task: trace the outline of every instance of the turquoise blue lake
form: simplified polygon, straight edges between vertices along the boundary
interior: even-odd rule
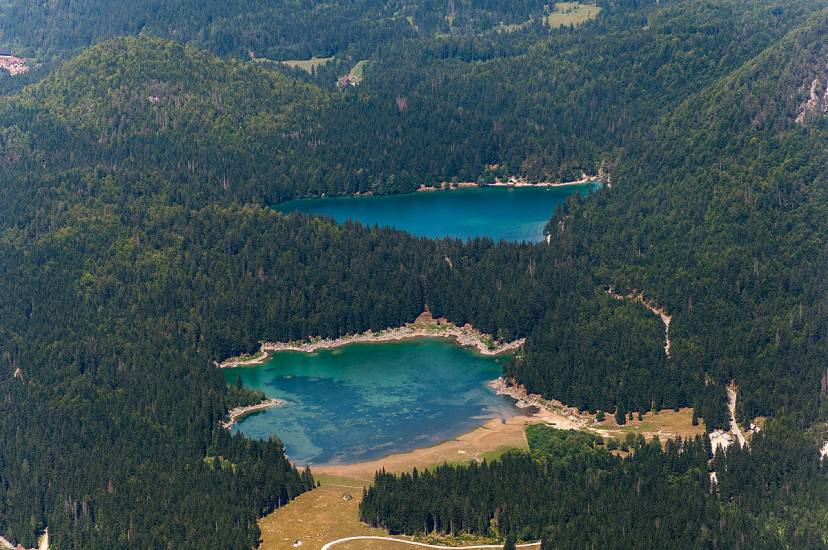
[[[282,352],[275,354],[263,365],[222,370],[226,381],[234,384],[239,375],[246,387],[264,391],[268,396],[285,400],[285,405],[265,410],[244,418],[231,429],[255,438],[278,437],[284,442],[288,456],[297,464],[350,463],[373,459],[435,444],[472,430],[490,418],[507,418],[517,413],[512,399],[494,394],[485,383],[501,375],[503,358],[483,356],[441,338],[423,338],[385,343],[354,344],[314,353]]]
[[[543,228],[558,206],[574,193],[585,195],[599,188],[601,183],[587,183],[582,185],[546,188],[534,187],[514,188],[492,187],[470,188],[447,191],[420,192],[401,195],[375,196],[355,196],[301,199],[275,205],[275,209],[282,212],[298,212],[331,217],[340,223],[350,219],[370,226],[391,227],[409,232],[416,235],[433,238],[450,237],[465,239],[472,237],[489,237],[495,240],[538,242],[543,239]]]

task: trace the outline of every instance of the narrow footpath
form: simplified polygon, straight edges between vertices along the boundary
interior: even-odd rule
[[[665,342],[664,347],[665,353],[668,358],[670,357],[670,347],[671,343],[669,333],[669,329],[672,318],[667,312],[665,308],[656,305],[651,301],[644,298],[643,292],[633,291],[626,295],[619,294],[611,287],[605,291],[610,296],[618,300],[628,300],[640,303],[650,311],[659,317],[664,325]]]

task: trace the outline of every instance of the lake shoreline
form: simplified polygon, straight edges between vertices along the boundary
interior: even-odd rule
[[[422,469],[436,466],[445,462],[450,463],[480,461],[488,455],[507,448],[528,449],[524,429],[529,424],[544,424],[561,430],[590,430],[593,419],[591,415],[580,413],[577,408],[568,406],[558,401],[547,400],[538,395],[527,393],[523,386],[516,385],[500,377],[485,384],[496,394],[509,397],[515,400],[515,406],[523,412],[506,417],[494,417],[486,419],[482,424],[457,436],[429,445],[402,452],[395,452],[380,458],[350,463],[333,463],[311,464],[314,473],[366,481],[372,480],[375,472],[384,469],[391,472],[405,472],[415,468]]]
[[[468,324],[462,327],[449,322],[444,319],[433,319],[429,312],[424,312],[412,323],[375,332],[370,330],[362,333],[344,336],[334,339],[317,338],[288,342],[262,342],[260,349],[256,354],[231,357],[215,365],[219,368],[230,368],[259,365],[265,362],[275,353],[287,351],[310,353],[325,349],[333,349],[356,343],[371,343],[394,342],[418,338],[449,338],[462,347],[471,347],[482,355],[491,356],[498,355],[519,349],[525,343],[525,338],[507,342],[496,342],[492,336],[482,332]]]
[[[415,190],[418,192],[425,192],[489,187],[502,188],[548,188],[576,186],[599,182],[602,181],[596,176],[589,176],[584,174],[582,178],[576,180],[564,182],[528,182],[522,178],[509,178],[506,182],[496,181],[492,183],[470,182],[441,182],[433,186],[422,184]]]
[[[249,415],[262,410],[273,407],[283,405],[284,401],[279,399],[271,398],[266,398],[265,400],[259,403],[242,407],[236,407],[228,411],[228,420],[222,423],[222,427],[229,430],[236,422]]]
[[[402,452],[392,453],[383,457],[351,463],[332,463],[310,464],[315,474],[334,476],[370,483],[374,477],[374,473],[382,469],[394,473],[408,472],[415,468],[421,470],[434,467],[444,463],[477,462],[507,449],[528,449],[524,431],[526,426],[533,424],[542,424],[561,430],[585,431],[606,438],[621,440],[629,430],[624,426],[617,426],[611,418],[599,423],[594,415],[556,400],[549,400],[538,394],[529,393],[524,386],[502,377],[487,382],[487,386],[497,394],[507,396],[515,400],[515,407],[523,411],[504,418],[491,417],[475,428],[444,441]],[[676,419],[687,425],[691,425],[692,409],[684,408],[679,412],[667,411],[647,414],[647,422],[657,422],[652,426],[646,426],[642,420],[628,420],[631,430],[650,439],[655,437],[672,439],[676,437],[686,438],[704,434],[704,426],[682,428],[676,425]]]

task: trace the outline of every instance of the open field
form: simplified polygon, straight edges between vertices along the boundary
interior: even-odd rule
[[[310,73],[312,72],[315,67],[322,66],[331,61],[333,57],[322,58],[314,57],[307,60],[290,60],[278,61],[282,64],[292,68],[298,68]]]
[[[336,545],[330,550],[415,550],[419,547],[401,542],[366,540],[359,540],[355,541],[347,541]],[[455,547],[455,542],[437,541],[429,541],[425,542],[437,544],[431,548],[438,548]],[[457,543],[457,548],[480,548],[477,542],[467,544],[465,543]],[[537,549],[539,546],[539,542],[526,544],[519,544],[517,548]],[[502,544],[497,544],[488,546],[494,550],[502,548]]]
[[[582,4],[578,2],[560,2],[555,4],[555,11],[551,13],[544,18],[546,25],[552,28],[571,25],[577,26],[596,17],[602,8],[589,4]]]
[[[389,536],[385,530],[371,528],[358,521],[358,508],[362,495],[362,486],[369,482],[322,475],[316,475],[322,486],[302,495],[286,506],[259,521],[263,541],[260,549],[265,550],[285,550],[293,548],[296,541],[301,541],[301,550],[320,550],[325,543],[352,536]],[[372,541],[360,540],[340,543],[335,546],[336,550],[368,549],[373,550],[395,550],[415,547],[390,541]],[[396,538],[421,542],[463,546],[492,543],[487,540],[476,537],[438,539],[433,537],[406,537],[400,536]],[[351,493],[353,500],[343,500],[344,493]]]
[[[293,548],[294,541],[302,540],[302,550],[319,550],[324,543],[343,537],[362,535],[388,535],[383,529],[372,529],[358,522],[358,506],[362,496],[362,484],[354,481],[343,484],[327,484],[325,478],[321,478],[322,486],[310,492],[300,496],[288,505],[263,518],[259,522],[263,540],[261,550],[279,550]],[[347,492],[351,493],[353,500],[343,500],[342,496]]]
[[[377,470],[384,468],[388,471],[399,472],[432,467],[445,463],[456,463],[495,458],[510,448],[528,449],[524,429],[527,424],[539,420],[530,416],[518,416],[505,421],[494,419],[471,432],[434,446],[359,464],[312,467],[315,478],[320,481],[321,487],[299,497],[289,504],[259,521],[263,539],[262,550],[292,549],[294,541],[302,540],[302,550],[319,550],[325,543],[345,537],[364,535],[388,536],[384,530],[370,528],[358,521],[358,505],[362,495],[362,488],[370,484]],[[359,549],[392,550],[413,547],[388,541],[363,541],[346,542],[336,546],[337,550]],[[461,540],[447,541],[441,539],[440,544],[483,544],[491,542],[483,539],[465,537]],[[427,543],[435,542],[431,537],[424,539],[397,537]],[[346,492],[352,494],[353,500],[342,500]]]
[[[657,435],[662,441],[679,436],[683,438],[693,437],[697,435],[703,435],[705,431],[704,422],[699,418],[699,426],[692,426],[692,408],[683,408],[678,411],[668,410],[663,410],[657,413],[646,413],[642,420],[627,420],[626,424],[620,426],[616,424],[614,417],[611,413],[606,413],[606,421],[592,425],[591,430],[605,437],[612,437],[622,441],[628,433],[640,434],[649,440]]]

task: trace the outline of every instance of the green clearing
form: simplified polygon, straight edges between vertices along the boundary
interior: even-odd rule
[[[365,68],[369,62],[368,60],[360,60],[353,66],[349,72],[349,78],[353,81],[358,82],[364,80],[364,74]]]
[[[419,28],[415,22],[415,20],[413,16],[410,15],[405,17],[407,21],[415,32],[419,33]]]
[[[554,28],[571,25],[576,26],[584,23],[595,18],[601,10],[599,6],[588,4],[582,4],[578,2],[560,2],[555,4],[555,11],[546,16],[544,20],[547,26]]]
[[[287,60],[279,61],[277,62],[292,68],[299,68],[311,74],[316,67],[323,66],[332,60],[334,57],[327,57],[323,58],[313,57],[311,59],[303,60]]]

